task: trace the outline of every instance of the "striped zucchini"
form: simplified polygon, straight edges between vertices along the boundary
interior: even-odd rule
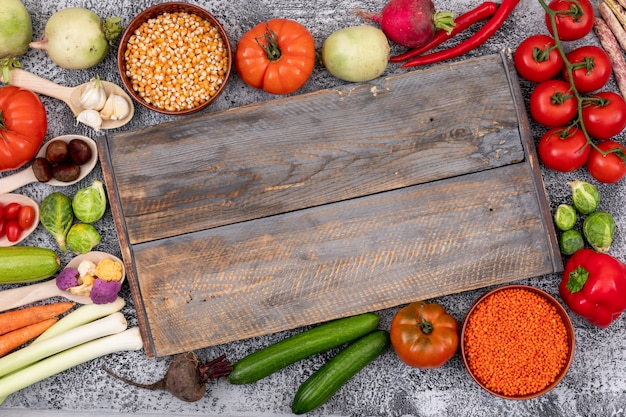
[[[52,276],[60,269],[60,260],[58,255],[52,249],[26,246],[12,246],[10,247],[0,247],[0,284],[5,284],[28,283],[42,280]]]
[[[227,379],[231,384],[248,384],[259,380],[287,366],[314,354],[322,352],[349,342],[369,333],[377,327],[380,320],[379,316],[373,313],[365,313],[360,315],[334,320],[320,325],[285,339],[279,342],[257,351],[243,358],[234,364],[233,369]]]
[[[297,414],[304,414],[320,406],[330,399],[343,385],[364,367],[375,359],[386,350],[390,343],[389,333],[384,330],[376,330],[357,340],[342,350],[313,374],[299,387],[292,404],[292,413]]]

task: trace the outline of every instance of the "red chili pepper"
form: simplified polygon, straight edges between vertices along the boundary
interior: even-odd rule
[[[502,25],[514,10],[520,0],[503,0],[492,18],[481,27],[473,36],[453,47],[443,50],[420,56],[403,64],[401,68],[425,65],[457,57],[474,49],[486,42]]]
[[[585,248],[575,252],[566,264],[563,273],[563,278],[559,286],[559,291],[562,299],[566,302],[570,309],[598,327],[607,328],[626,308],[626,265],[609,255]]]
[[[457,17],[454,21],[454,28],[449,32],[443,29],[437,30],[429,42],[422,46],[408,51],[390,58],[389,62],[403,62],[422,54],[430,50],[439,45],[478,22],[485,19],[492,17],[498,8],[498,4],[491,1],[486,1],[473,9]]]

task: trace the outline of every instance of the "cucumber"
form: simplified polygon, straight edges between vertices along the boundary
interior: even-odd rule
[[[325,323],[290,337],[244,357],[233,365],[233,370],[226,379],[233,384],[248,384],[259,380],[287,366],[310,356],[333,348],[358,338],[370,332],[376,328],[380,320],[379,316],[373,313],[366,313],[358,315],[340,319]]]
[[[357,340],[342,350],[308,378],[299,388],[292,403],[292,413],[297,414],[304,414],[320,406],[330,399],[343,385],[364,367],[375,359],[387,349],[390,343],[390,337],[388,332],[384,330],[376,330]]]
[[[7,284],[28,283],[42,280],[55,274],[60,269],[60,260],[58,255],[52,249],[26,246],[14,246],[10,247],[0,247],[0,284]]]

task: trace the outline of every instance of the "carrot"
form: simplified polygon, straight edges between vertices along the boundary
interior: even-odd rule
[[[604,20],[600,18],[594,18],[594,30],[603,48],[609,57],[613,70],[614,78],[623,97],[626,98],[626,63],[618,42],[616,38]]]
[[[69,302],[61,302],[43,305],[32,306],[7,312],[0,314],[0,335],[52,318],[59,316],[73,307],[75,303],[67,301]]]
[[[23,327],[17,329],[7,333],[0,335],[0,358],[29,341],[37,337],[58,321],[58,317],[54,317]]]

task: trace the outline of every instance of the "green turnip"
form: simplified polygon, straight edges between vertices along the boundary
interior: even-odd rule
[[[2,0],[0,3],[0,68],[3,70],[2,75],[5,82],[8,82],[8,69],[14,65],[16,57],[25,53],[28,49],[29,43],[32,37],[32,23],[31,18],[27,10],[20,0]]]
[[[106,56],[110,46],[122,31],[121,18],[107,18],[104,22],[97,14],[90,10],[78,7],[72,7],[55,12],[46,23],[43,40],[30,43],[30,47],[45,50],[53,61],[61,67],[69,69],[86,69],[94,66],[101,62]]]

